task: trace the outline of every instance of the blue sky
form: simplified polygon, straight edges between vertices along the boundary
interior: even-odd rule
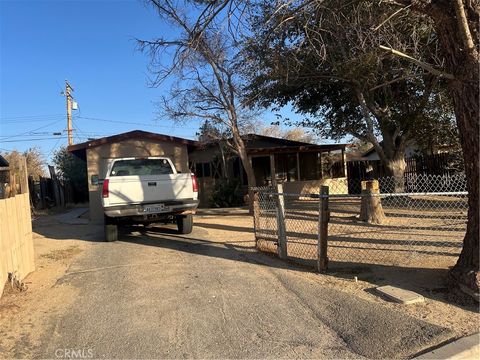
[[[172,31],[157,17],[152,9],[147,7],[140,0],[122,1],[4,1],[0,2],[0,33],[0,151],[15,149],[23,151],[38,144],[48,161],[54,149],[66,144],[65,98],[60,94],[64,86],[64,80],[68,79],[75,90],[73,94],[80,107],[80,111],[74,111],[75,142],[85,141],[89,137],[98,137],[136,129],[140,129],[193,139],[200,123],[197,119],[180,126],[166,119],[158,119],[155,101],[168,91],[168,83],[158,88],[148,88],[147,75],[148,56],[136,51],[134,37],[150,39]],[[266,114],[267,123],[275,118],[270,114]],[[62,132],[63,137],[53,136],[53,132]],[[104,119],[109,121],[92,120],[84,118]]]

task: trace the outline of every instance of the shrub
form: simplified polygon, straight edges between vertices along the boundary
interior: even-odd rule
[[[241,206],[244,205],[243,194],[242,186],[238,180],[221,180],[215,184],[215,185],[211,200],[211,206],[216,208]]]

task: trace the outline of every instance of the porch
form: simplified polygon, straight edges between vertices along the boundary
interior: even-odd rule
[[[247,138],[246,144],[248,156],[253,169],[256,181],[256,186],[274,186],[282,182],[285,191],[295,193],[318,193],[321,186],[326,184],[331,185],[331,191],[337,193],[348,193],[348,188],[346,170],[345,144],[334,144],[318,145],[261,136]],[[230,153],[222,153],[221,144],[215,144],[196,150],[189,154],[190,170],[196,174],[199,181],[200,191],[200,201],[202,206],[208,206],[212,194],[217,183],[223,179],[236,180],[242,185],[245,193],[247,192],[247,177],[240,160],[236,154]]]

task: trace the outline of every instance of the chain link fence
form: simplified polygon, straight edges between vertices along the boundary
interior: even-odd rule
[[[468,206],[467,201],[466,180],[463,174],[452,176],[420,175],[415,177],[414,182],[398,185],[393,178],[379,178],[379,191],[374,193],[364,191],[360,194],[344,194],[344,189],[335,189],[335,182],[329,185],[329,195],[321,196],[317,193],[290,194],[271,187],[255,188],[255,233],[259,250],[278,254],[282,239],[285,243],[287,257],[302,263],[314,265],[319,257],[320,204],[323,198],[328,201],[329,218],[328,225],[328,257],[330,262],[360,263],[429,268],[445,268],[454,264],[461,250],[466,228]],[[373,198],[377,199],[374,203],[374,211],[380,215],[379,221],[368,221],[362,218],[362,214]],[[394,190],[396,192],[385,192],[385,189]]]

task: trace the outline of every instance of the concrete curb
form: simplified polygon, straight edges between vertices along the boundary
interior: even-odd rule
[[[475,333],[475,334],[465,337],[456,340],[445,345],[414,358],[415,359],[449,359],[453,360],[474,359],[480,359],[480,333]]]
[[[249,211],[247,207],[233,207],[231,208],[203,208],[197,209],[196,214],[197,215],[244,215],[249,213]]]

